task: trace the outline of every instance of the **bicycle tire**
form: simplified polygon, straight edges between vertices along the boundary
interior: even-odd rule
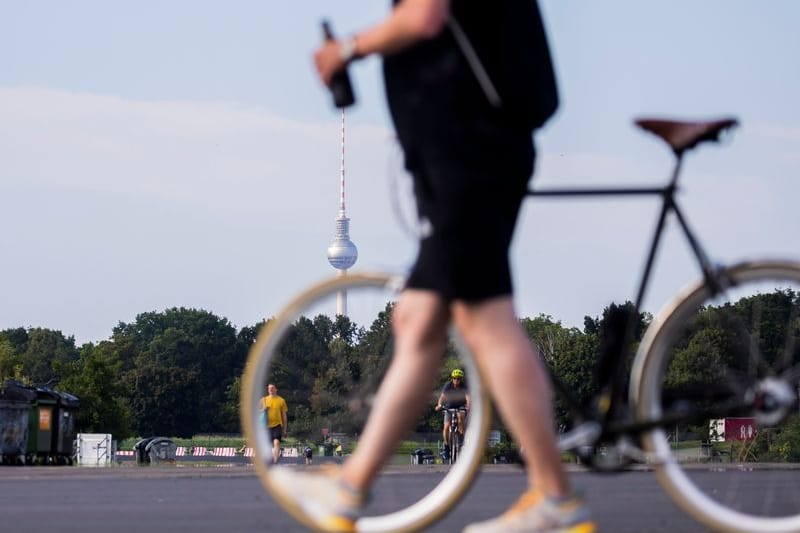
[[[352,296],[360,291],[393,294],[402,289],[403,278],[383,273],[350,273],[317,283],[296,297],[261,330],[250,352],[242,383],[241,406],[241,419],[247,441],[254,449],[253,463],[262,485],[284,509],[300,522],[314,530],[317,526],[283,491],[281,487],[270,479],[269,468],[271,446],[266,431],[259,423],[259,403],[268,378],[280,359],[281,346],[293,326],[307,309],[344,291],[348,293],[348,307]],[[490,415],[489,392],[478,366],[457,333],[451,331],[451,337],[469,380],[472,403],[472,422],[469,428],[470,444],[464,448],[462,460],[447,472],[444,478],[419,500],[399,509],[380,515],[363,516],[357,522],[357,531],[368,533],[410,531],[422,529],[445,515],[466,492],[479,469],[488,438]]]
[[[680,292],[656,317],[646,332],[634,361],[629,396],[639,421],[657,420],[679,409],[685,410],[702,402],[707,406],[724,406],[758,396],[765,407],[753,407],[742,413],[750,416],[756,427],[754,433],[740,432],[743,441],[722,445],[739,455],[737,463],[720,463],[706,468],[688,465],[686,450],[681,451],[678,427],[674,447],[665,428],[656,428],[643,434],[643,447],[655,461],[657,479],[672,499],[697,520],[712,529],[736,532],[788,533],[800,531],[800,507],[792,468],[800,465],[800,457],[784,455],[782,463],[765,465],[786,451],[776,443],[783,437],[788,437],[800,418],[797,414],[799,349],[800,262],[783,260],[765,260],[738,264],[720,271],[731,286],[717,295],[703,279]],[[694,380],[707,386],[702,396],[685,393],[701,389],[681,382],[688,361],[697,364]],[[709,452],[719,445],[710,439],[737,437],[709,431]],[[741,491],[742,486],[759,482],[758,490]],[[743,428],[751,422],[746,418],[737,422]],[[789,389],[794,398],[785,394]]]
[[[449,464],[454,465],[459,458],[460,453],[460,449],[458,436],[458,432],[453,430],[451,421],[451,428],[448,440],[449,440],[449,446],[450,450],[449,459]],[[452,416],[458,416],[455,412]]]

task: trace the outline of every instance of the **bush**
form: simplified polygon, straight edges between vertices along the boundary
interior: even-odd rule
[[[508,441],[501,441],[498,445],[487,447],[484,456],[484,462],[488,463],[505,464],[524,464],[524,460],[515,444]]]

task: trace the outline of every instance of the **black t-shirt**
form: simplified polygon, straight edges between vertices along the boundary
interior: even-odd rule
[[[474,0],[452,0],[451,5],[452,16],[462,28],[502,100],[502,109],[492,107],[450,29],[446,28],[435,38],[422,42],[384,59],[384,74],[389,105],[399,136],[435,135],[438,126],[449,120],[493,119],[517,127],[530,130],[542,125],[554,112],[558,104],[557,89],[547,40],[536,0],[496,0],[492,2],[478,2]]]
[[[448,381],[442,389],[441,393],[444,397],[443,407],[448,408],[455,408],[464,407],[466,404],[466,399],[468,392],[468,388],[463,382],[458,388],[454,387],[452,381]]]

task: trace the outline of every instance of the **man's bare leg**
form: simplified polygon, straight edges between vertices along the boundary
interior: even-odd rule
[[[454,322],[473,352],[486,377],[496,405],[504,421],[520,446],[524,448],[529,484],[536,487],[549,496],[567,496],[570,492],[569,482],[561,463],[555,436],[550,382],[540,359],[519,323],[515,313],[511,297],[499,297],[475,304],[460,302],[454,303],[452,307]]]
[[[428,401],[446,345],[449,311],[442,299],[432,291],[414,290],[405,290],[393,311],[393,327],[395,339],[395,350],[391,364],[381,384],[367,423],[353,454],[344,465],[342,473],[343,478],[352,488],[363,491],[368,488],[394,450],[396,445],[410,429]]]

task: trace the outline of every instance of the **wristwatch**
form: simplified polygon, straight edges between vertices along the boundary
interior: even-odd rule
[[[349,63],[357,58],[356,45],[356,36],[351,36],[340,41],[340,57],[345,64]]]

